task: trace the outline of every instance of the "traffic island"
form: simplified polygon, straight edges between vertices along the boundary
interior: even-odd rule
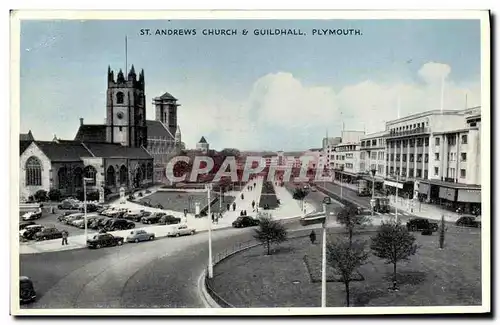
[[[398,291],[388,290],[392,286],[393,266],[370,254],[367,263],[358,269],[357,280],[350,283],[350,305],[379,307],[396,306],[461,306],[481,304],[481,256],[480,252],[481,238],[477,233],[447,234],[445,249],[439,250],[439,236],[425,236],[415,233],[420,250],[407,262],[399,263],[397,277]],[[292,239],[273,248],[270,256],[266,254],[265,247],[259,246],[247,249],[224,259],[214,266],[214,277],[208,280],[211,290],[232,307],[241,308],[280,307],[321,307],[321,269],[321,243],[311,244],[309,238]],[[327,307],[345,307],[345,288],[337,273],[327,268]],[[356,240],[367,241],[367,248],[373,232],[355,235]],[[340,233],[331,233],[327,236],[329,241],[346,234]]]

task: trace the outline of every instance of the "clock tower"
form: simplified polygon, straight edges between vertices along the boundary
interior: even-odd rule
[[[147,146],[146,108],[145,105],[145,90],[144,71],[142,70],[137,78],[133,64],[126,78],[120,68],[115,80],[114,72],[108,66],[107,95],[106,130],[106,141],[109,143],[119,143],[131,147]]]

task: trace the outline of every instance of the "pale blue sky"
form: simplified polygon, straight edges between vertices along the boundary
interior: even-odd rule
[[[227,130],[202,122],[193,121],[193,117],[203,118],[205,104],[223,99],[226,106],[217,108],[221,114],[228,114],[231,103],[247,103],[256,81],[269,74],[289,73],[305,87],[327,87],[336,93],[348,86],[353,86],[368,80],[381,85],[403,83],[418,86],[423,82],[417,73],[426,62],[444,63],[452,68],[449,78],[456,85],[468,87],[480,80],[480,21],[398,20],[250,21],[176,21],[24,21],[21,25],[21,131],[32,130],[37,139],[51,139],[54,133],[63,138],[73,139],[79,124],[79,117],[84,117],[87,123],[102,123],[105,115],[106,74],[108,65],[114,69],[125,68],[124,37],[128,34],[128,64],[145,70],[148,119],[154,119],[151,99],[169,90],[180,101],[179,123],[187,146],[192,147],[202,134],[218,149],[240,143],[243,149],[278,149],[293,150],[319,146],[327,127],[330,135],[338,134],[340,122],[334,119],[315,125],[311,123],[293,127],[265,125],[258,122],[255,131],[262,135],[260,140],[236,142]],[[161,29],[197,29],[197,36],[139,36],[140,28]],[[253,36],[251,31],[256,28],[300,28],[307,36]],[[354,28],[362,30],[363,36],[311,36],[311,30],[315,28]],[[200,31],[205,28],[234,28],[251,30],[247,36],[203,36]],[[353,107],[340,107],[347,122],[359,128],[355,121],[349,122],[349,112]],[[290,141],[299,129],[301,134],[296,141]]]

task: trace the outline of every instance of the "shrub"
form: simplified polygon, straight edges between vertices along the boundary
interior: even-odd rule
[[[35,196],[31,195],[28,197],[28,201],[29,203],[34,201],[34,197]]]
[[[34,199],[38,202],[43,202],[47,200],[47,191],[43,190],[38,190],[34,195]]]
[[[54,201],[60,201],[61,199],[62,194],[60,190],[58,189],[52,189],[48,192],[48,196],[49,200]]]

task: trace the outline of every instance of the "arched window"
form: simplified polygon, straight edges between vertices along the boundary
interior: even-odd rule
[[[83,178],[83,173],[82,168],[78,167],[74,169],[73,174],[73,182],[75,187],[78,188],[83,186],[83,181],[82,176]]]
[[[85,178],[89,179],[86,184],[86,185],[91,186],[95,186],[96,184],[96,171],[94,167],[92,166],[87,166],[84,168],[84,172]]]
[[[106,177],[106,185],[109,187],[114,187],[116,182],[115,170],[113,166],[110,165],[107,170]]]
[[[58,171],[58,188],[63,189],[67,188],[68,186],[68,179],[67,168],[65,167],[61,167]]]
[[[123,104],[124,102],[124,93],[122,92],[118,92],[116,95],[116,100],[117,104]]]
[[[152,163],[148,163],[147,166],[147,179],[151,180],[153,177],[153,165]]]
[[[127,185],[128,183],[128,169],[123,164],[120,168],[119,173],[119,179],[120,185]]]
[[[42,184],[42,179],[41,174],[42,168],[41,163],[39,159],[33,156],[26,161],[25,169],[26,173],[26,185],[29,186],[41,186]]]
[[[140,168],[141,168],[141,175],[142,173],[141,178],[142,180],[146,179],[147,174],[146,169],[146,165],[144,164],[142,164]]]

